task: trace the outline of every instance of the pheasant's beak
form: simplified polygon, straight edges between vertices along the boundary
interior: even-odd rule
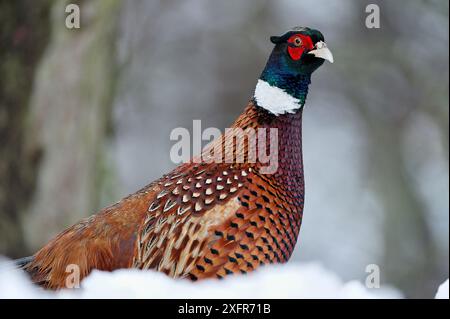
[[[322,41],[320,41],[316,43],[315,48],[315,49],[308,52],[308,54],[312,54],[313,55],[316,57],[321,58],[327,60],[332,63],[335,61],[331,52],[327,47],[326,43]]]

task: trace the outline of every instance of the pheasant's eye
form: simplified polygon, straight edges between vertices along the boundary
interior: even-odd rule
[[[299,47],[300,46],[302,45],[302,41],[300,37],[296,37],[293,42],[295,46]]]
[[[294,61],[300,60],[305,50],[312,50],[314,46],[312,41],[310,37],[306,35],[300,34],[295,34],[290,37],[287,42],[288,44],[287,49],[290,56]]]

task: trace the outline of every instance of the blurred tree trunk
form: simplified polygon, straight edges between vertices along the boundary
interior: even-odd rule
[[[36,169],[40,156],[40,151],[39,147],[24,149],[24,125],[29,107],[29,103],[35,71],[48,42],[50,31],[49,17],[51,2],[47,1],[19,0],[21,1],[0,1],[0,8],[0,146],[0,254],[16,257],[23,253],[25,246],[20,221],[21,216],[31,196],[36,180]]]
[[[116,75],[115,46],[117,16],[121,2],[115,0],[103,1],[77,1],[81,11],[81,29],[68,29],[65,25],[65,7],[70,1],[55,1],[52,7],[51,28],[52,32],[51,41],[44,58],[38,70],[31,102],[26,134],[28,147],[33,148],[37,146],[44,151],[38,174],[36,192],[23,222],[26,242],[31,251],[37,249],[56,234],[85,216],[91,215],[98,209],[101,185],[104,176],[106,159],[105,144],[110,129],[111,105],[115,84]]]

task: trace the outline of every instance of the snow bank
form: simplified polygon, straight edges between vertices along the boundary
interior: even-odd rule
[[[435,299],[449,299],[449,279],[447,279],[444,283],[440,285],[436,294]]]
[[[185,280],[174,280],[161,273],[153,271],[145,271],[126,269],[109,272],[95,271],[81,283],[81,289],[67,289],[56,293],[45,291],[32,285],[23,273],[11,267],[0,267],[0,298],[401,298],[402,294],[393,289],[384,288],[378,289],[367,289],[359,281],[352,281],[345,283],[337,276],[317,263],[300,264],[296,263],[291,263],[284,265],[276,265],[266,266],[257,271],[244,276],[232,276],[223,280],[206,280],[195,283]]]
[[[154,272],[146,272],[135,270],[120,270],[113,273],[109,273],[96,271],[83,282],[83,290],[76,295],[85,299],[100,296],[108,298],[376,298],[380,297],[397,298],[401,295],[391,290],[373,291],[367,290],[361,283],[354,281],[345,284],[336,276],[317,264],[290,264],[288,265],[268,266],[246,276],[234,276],[221,281],[211,280],[194,283],[184,280],[173,280],[163,274]]]

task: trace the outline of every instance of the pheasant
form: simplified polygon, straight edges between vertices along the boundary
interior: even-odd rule
[[[63,231],[32,256],[19,260],[18,265],[29,274],[33,282],[50,289],[65,288],[67,265],[78,265],[81,279],[95,269],[109,271],[121,268],[154,269],[175,278],[187,278],[193,280],[208,278],[222,278],[231,274],[247,273],[265,264],[287,262],[295,247],[302,220],[304,201],[304,183],[301,134],[302,114],[312,73],[327,60],[333,63],[333,57],[319,31],[305,27],[294,27],[281,36],[274,36],[269,39],[275,46],[259,79],[253,96],[244,110],[231,127],[238,132],[232,135],[225,133],[207,146],[200,154],[128,197]],[[276,130],[276,140],[257,133],[255,144],[244,134],[251,129]],[[255,160],[252,152],[267,154],[277,164],[272,173],[263,172],[267,161]],[[239,151],[235,145],[238,138],[245,140]],[[212,150],[222,150],[221,156],[212,157]],[[275,147],[277,152],[268,152]]]

